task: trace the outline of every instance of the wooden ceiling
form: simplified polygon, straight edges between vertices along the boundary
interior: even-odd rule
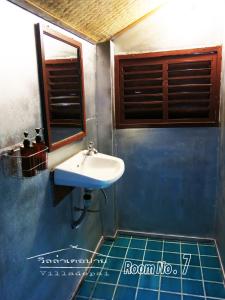
[[[110,39],[114,36],[135,24],[147,16],[165,2],[165,0],[24,0],[24,2],[35,10],[41,12],[42,15],[47,15],[59,22],[66,27],[71,29],[92,41],[97,43],[106,41]]]

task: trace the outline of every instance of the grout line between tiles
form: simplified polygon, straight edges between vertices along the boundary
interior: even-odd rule
[[[204,299],[207,300],[206,295],[205,284],[203,274],[202,266],[201,262],[200,251],[198,241],[197,244],[199,255],[200,267],[202,279],[202,283],[204,295]]]
[[[182,271],[183,273],[182,264],[182,245],[180,241],[180,269],[181,283],[181,300],[183,300],[183,277],[182,279],[183,276]]]
[[[219,249],[217,243],[216,239],[215,241],[215,244],[218,256],[219,257],[220,265],[223,275],[223,279],[224,289],[225,287],[225,271],[222,261]]]
[[[200,256],[214,257],[218,257],[217,255],[213,255],[199,254],[202,255]],[[162,252],[161,251],[153,249],[146,249],[146,251],[158,252]],[[180,254],[180,252],[170,251],[163,251],[167,253]],[[144,250],[143,248],[131,247],[130,248],[130,249],[141,250],[143,251]],[[114,245],[114,247],[119,248],[126,248],[124,245],[124,247],[122,246]],[[191,253],[191,255],[199,256],[197,255],[200,255],[197,253],[198,254]],[[216,247],[214,246],[209,246],[211,247],[215,247],[216,250]],[[179,244],[177,241],[176,244]],[[192,245],[194,244],[189,244]],[[109,245],[104,245],[107,246]]]
[[[141,290],[154,291],[158,292],[158,300],[160,300],[160,293],[163,292],[170,294],[179,295],[181,296],[181,300],[183,300],[183,295],[187,296],[196,297],[203,300],[207,300],[205,286],[205,282],[214,284],[218,284],[222,285],[223,282],[216,281],[204,280],[203,270],[221,270],[221,268],[209,267],[203,267],[201,257],[217,258],[219,255],[217,244],[213,245],[212,244],[208,245],[202,244],[200,240],[190,244],[191,245],[197,245],[198,254],[191,254],[199,257],[199,265],[189,265],[189,267],[194,267],[200,269],[201,273],[201,279],[189,278],[183,277],[182,270],[182,244],[189,244],[182,241],[172,242],[168,240],[161,239],[162,245],[162,250],[147,249],[148,241],[153,241],[149,236],[139,239],[132,236],[128,237],[119,237],[119,239],[129,239],[128,247],[116,246],[114,241],[111,245],[101,245],[108,246],[105,248],[109,248],[108,255],[103,255],[106,259],[102,267],[98,267],[101,269],[100,273],[101,275],[102,270],[107,271],[115,271],[120,272],[116,283],[101,282],[100,274],[95,281],[85,280],[85,281],[94,283],[94,286],[89,297],[79,296],[81,299],[101,300],[93,297],[97,284],[99,283],[107,285],[110,285],[114,287],[113,293],[112,300],[115,300],[115,296],[118,286],[133,289],[135,289],[135,300],[137,300],[138,296],[138,291]],[[160,274],[159,283],[159,288],[155,289],[140,287],[140,273],[139,275],[137,285],[131,286],[123,284],[119,284],[120,278],[123,270],[123,266],[124,262],[127,258],[128,253],[129,249],[141,250],[143,253],[142,259],[129,258],[129,260],[133,260],[138,261],[142,264],[147,263],[157,263],[157,261],[146,261],[145,258],[147,251],[157,252],[161,253],[161,261],[163,261],[164,253],[180,254],[180,264],[174,263],[169,263],[173,266],[180,266],[181,271],[180,277],[163,275],[168,278],[173,278],[181,280],[181,293],[164,290],[162,288],[162,274]],[[195,294],[183,293],[183,279],[191,281],[195,281],[202,282],[203,286],[204,296]],[[118,259],[124,261],[120,269],[115,269],[105,268],[106,263],[108,258]],[[210,255],[200,255],[200,246],[206,246],[214,247],[218,253],[218,256]],[[111,248],[125,248],[126,252],[124,257],[110,256]],[[175,243],[179,244],[180,248],[180,252],[165,251],[165,243]],[[145,248],[139,248],[131,247],[131,240],[145,240]],[[210,299],[218,300],[222,300],[223,298],[214,297],[210,296]]]
[[[220,268],[212,267],[202,266],[202,268],[207,269],[217,270],[221,270]],[[123,259],[123,257],[119,257],[107,255],[107,258],[122,259]],[[180,266],[180,264],[171,262],[167,262],[170,264],[176,266]],[[136,259],[132,258],[129,258],[129,260],[133,261],[131,260],[139,261],[141,262],[142,260],[135,258]],[[191,265],[191,264],[188,266],[193,267],[199,268],[201,266],[197,265]],[[146,262],[157,263],[157,261],[145,260]],[[156,252],[160,252],[162,251],[158,251]],[[142,251],[144,250],[142,249],[141,249]],[[106,255],[101,255],[104,256]],[[197,256],[199,255],[194,255]]]
[[[115,295],[119,282],[122,272],[123,268],[123,265],[122,265],[118,278],[116,283],[112,297],[112,300],[114,300]],[[123,263],[125,262],[128,251],[131,243],[132,237],[131,235],[128,246],[127,245],[127,249],[123,260]]]
[[[160,275],[159,281],[158,296],[158,300],[160,300],[161,285],[162,275],[161,273]],[[161,242],[163,243],[162,246],[162,250],[161,261],[163,261],[163,257],[164,245],[164,240]]]
[[[103,270],[105,265],[107,261],[108,254],[110,253],[112,246],[113,248],[113,242],[112,244],[107,255],[106,256],[105,260],[102,266],[98,276],[95,282],[94,286],[90,295],[89,299],[92,299],[92,297],[95,291],[95,289],[99,281],[99,279],[101,275],[102,270]]]
[[[149,241],[157,241],[155,242],[162,241],[163,239],[167,242],[166,243],[172,244],[177,243],[185,244],[194,245],[198,242],[201,242],[201,246],[210,247],[216,247],[214,246],[216,245],[211,242],[215,242],[214,239],[209,240],[204,238],[199,238],[195,240],[194,238],[189,240],[188,241],[188,236],[186,240],[185,239],[181,240],[177,239],[172,240],[172,239],[165,240],[165,238],[160,237],[160,236],[156,238],[153,237],[153,238],[148,235],[146,237],[142,236],[136,236],[132,239],[139,240],[143,240],[148,238]],[[127,236],[121,236],[120,235],[116,238],[121,239],[129,239],[129,237]]]
[[[143,237],[154,238],[154,237],[158,239],[165,240],[179,240],[177,241],[187,240],[195,242],[199,241],[206,242],[214,242],[214,239],[210,237],[206,237],[190,236],[181,235],[169,234],[160,233],[139,231],[125,230],[119,229],[121,230],[117,230],[118,236],[123,235],[129,235],[136,236],[135,238],[139,236],[139,237]]]
[[[202,280],[193,278],[188,278],[169,276],[164,275],[164,277],[168,278],[177,279],[184,279],[188,281],[192,281],[196,282],[197,281],[202,282]],[[215,284],[222,284],[223,286],[223,282],[215,281],[204,280],[205,282]],[[115,271],[119,272],[121,270],[117,269],[105,269],[104,267],[104,271]],[[103,281],[99,281],[99,283],[108,284],[110,283],[108,283]],[[88,282],[93,282],[92,280],[88,279],[84,280]],[[158,277],[160,276],[158,275],[152,275]],[[120,284],[118,285],[122,285],[124,284]],[[145,288],[143,287],[142,287],[140,288]],[[149,289],[151,290],[150,287]],[[148,289],[147,287],[146,289]]]
[[[205,296],[203,295],[188,293],[183,293],[184,296],[190,296],[194,297],[201,298],[204,300],[205,300]],[[170,291],[166,290],[160,290],[163,292],[174,295],[181,295],[181,293],[177,292]],[[122,284],[118,284],[117,286],[127,288],[134,289],[136,288],[128,285]],[[141,287],[139,287],[140,290],[153,291],[157,292],[158,291],[157,289],[153,289]],[[100,282],[101,284],[106,285],[114,286],[116,285],[112,283]],[[220,300],[224,300],[224,298],[221,298],[210,296],[210,299]],[[80,296],[78,297],[82,297],[86,299],[91,299],[88,297],[84,296]],[[97,298],[91,298],[92,300]],[[87,281],[90,282],[92,281]]]
[[[140,285],[141,275],[139,274],[138,282],[135,295],[135,300],[137,299],[138,292],[139,286]],[[148,237],[145,242],[145,246],[142,259],[142,265],[144,262],[144,260],[147,247],[148,241]]]

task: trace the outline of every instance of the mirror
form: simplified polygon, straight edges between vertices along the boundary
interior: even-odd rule
[[[76,41],[53,30],[48,27],[44,27],[36,23],[36,39],[38,59],[40,88],[44,114],[45,136],[45,140],[50,152],[51,151],[70,143],[83,138],[86,134],[86,126],[84,104],[84,90],[83,73],[82,50],[82,45]]]

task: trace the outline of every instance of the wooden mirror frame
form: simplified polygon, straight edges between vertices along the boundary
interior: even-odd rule
[[[86,123],[85,104],[84,85],[83,66],[82,45],[78,42],[73,39],[62,34],[52,29],[47,26],[44,26],[38,23],[39,24],[35,24],[36,46],[37,50],[38,60],[39,82],[40,90],[41,97],[42,109],[44,113],[43,119],[44,123],[44,136],[46,144],[51,152],[52,151],[71,143],[80,140],[86,136]],[[48,87],[46,71],[45,56],[44,41],[43,36],[46,35],[76,48],[77,49],[80,61],[80,66],[81,88],[81,102],[82,118],[81,123],[82,127],[82,131],[57,142],[53,143],[51,141],[50,115],[49,110],[49,106]]]

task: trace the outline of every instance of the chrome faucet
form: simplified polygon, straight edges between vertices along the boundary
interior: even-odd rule
[[[98,152],[94,147],[94,144],[91,140],[88,145],[88,149],[86,155],[89,156],[99,153]]]
[[[83,166],[83,165],[86,160],[87,156],[91,156],[98,153],[98,151],[93,147],[94,145],[94,143],[90,141],[88,145],[88,150],[87,148],[86,154],[85,152],[81,163],[76,166],[79,167]]]

